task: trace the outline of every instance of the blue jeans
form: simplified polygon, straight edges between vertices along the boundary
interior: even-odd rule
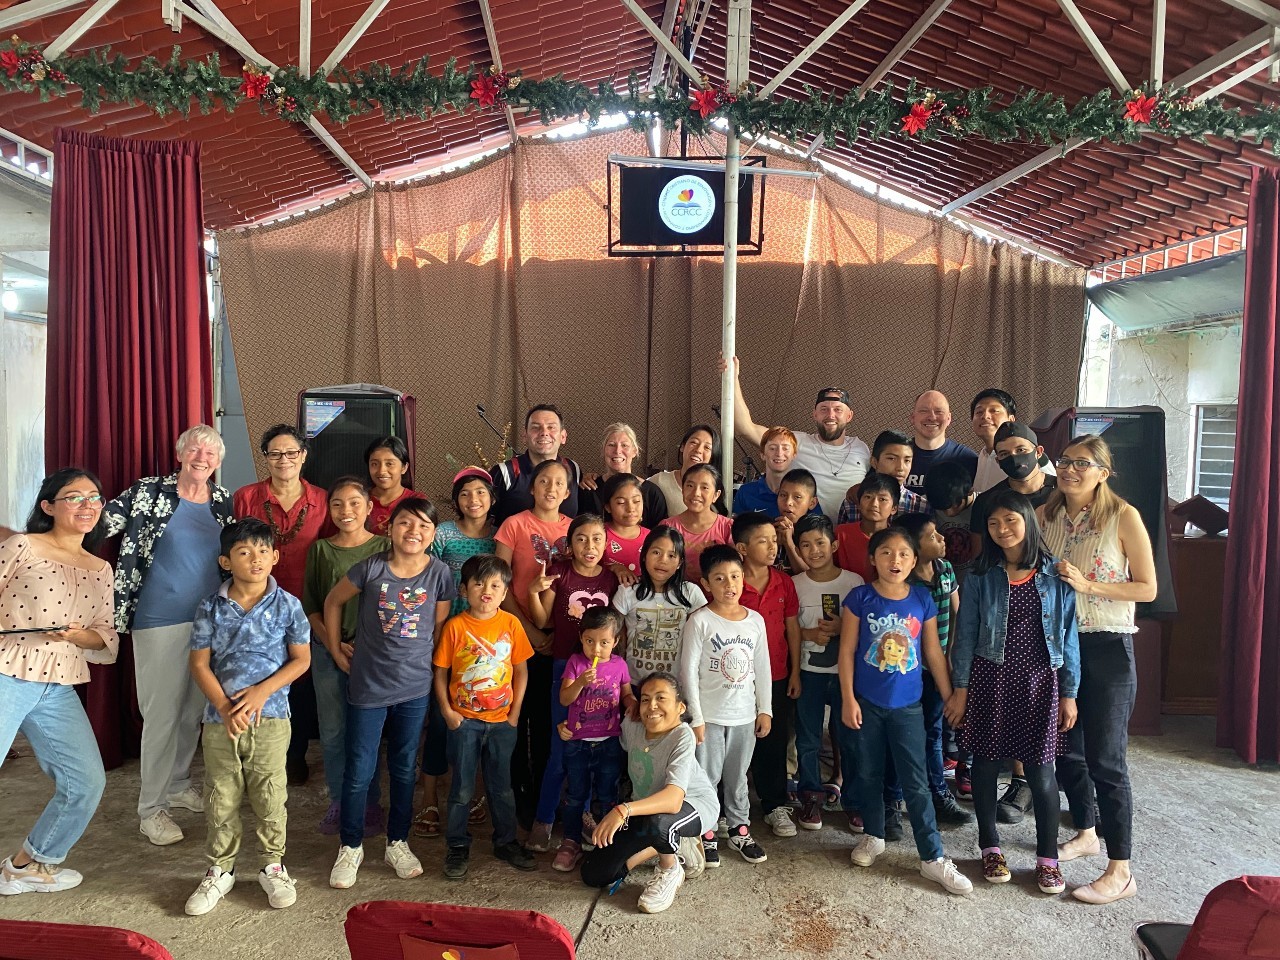
[[[559,697],[564,672],[567,664],[567,660],[554,659],[552,663],[551,698],[551,733],[550,752],[547,763],[542,775],[540,793],[535,815],[537,821],[549,824],[554,823],[565,782],[564,749],[565,741],[561,740],[556,727],[568,718],[568,708],[561,705]]]
[[[448,847],[469,849],[471,841],[468,822],[471,803],[474,796],[477,768],[482,768],[493,827],[493,844],[495,849],[515,841],[516,833],[515,799],[511,783],[511,759],[517,739],[517,729],[505,721],[491,722],[464,717],[459,728],[448,732],[447,746],[449,763],[452,770],[446,827],[446,839]]]
[[[604,811],[617,805],[619,783],[624,755],[618,738],[611,737],[597,742],[582,740],[564,742],[564,763],[567,779],[567,796],[563,819],[564,839],[580,843],[582,839],[582,815],[594,792]]]
[[[348,674],[341,670],[321,643],[313,642],[311,646],[312,655],[311,664],[313,685],[317,703],[318,723],[326,783],[331,803],[341,803],[346,759],[346,722]],[[380,779],[376,766],[366,800],[366,805],[376,805],[380,799]]]
[[[858,733],[857,790],[865,833],[884,839],[884,809],[882,801],[887,753],[891,755],[907,805],[920,860],[936,860],[944,855],[925,771],[925,741],[923,711],[919,703],[888,710],[862,697],[859,701],[862,714],[862,726]]]
[[[940,797],[945,796],[948,792],[944,775],[943,750],[943,713],[944,703],[929,671],[923,671],[923,692],[921,704],[925,734],[925,755],[928,784],[933,795]]]
[[[838,675],[806,671],[801,670],[801,693],[796,703],[796,728],[795,741],[798,764],[798,779],[801,792],[814,793],[822,790],[819,754],[822,738],[825,708],[830,707],[834,716],[833,732],[837,738],[836,746],[839,751],[842,768],[848,781],[852,783],[856,762],[856,732],[845,726],[840,718],[842,702]],[[856,810],[856,798],[852,790],[844,790],[842,794],[842,805],[846,811]]]
[[[54,781],[56,790],[23,844],[24,851],[36,861],[52,864],[62,863],[93,817],[105,787],[106,780],[102,761],[91,725],[73,686],[24,680],[0,674],[0,767],[18,731],[25,735],[43,772]]]
[[[430,698],[423,696],[391,706],[370,708],[348,705],[346,723],[346,759],[341,806],[340,835],[343,846],[356,847],[362,844],[366,802],[377,764],[380,742],[385,732],[387,743],[387,763],[390,783],[387,834],[388,843],[407,839],[412,819],[412,810],[416,781],[417,753]]]

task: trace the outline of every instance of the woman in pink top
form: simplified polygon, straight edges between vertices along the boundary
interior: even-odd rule
[[[0,759],[6,754],[19,730],[26,736],[42,769],[52,776],[57,789],[18,852],[0,863],[0,894],[61,891],[77,886],[83,879],[78,872],[60,866],[91,820],[105,787],[105,775],[95,736],[73,685],[89,681],[88,663],[113,663],[120,643],[114,625],[112,568],[85,548],[103,538],[103,499],[98,480],[87,471],[66,467],[44,480],[25,532],[0,542]]]
[[[724,491],[719,470],[711,463],[697,463],[684,469],[682,480],[682,490],[685,506],[685,511],[665,521],[665,525],[677,530],[684,536],[686,549],[685,577],[696,585],[701,577],[700,555],[707,546],[714,544],[733,545],[731,518],[715,512],[714,505]]]

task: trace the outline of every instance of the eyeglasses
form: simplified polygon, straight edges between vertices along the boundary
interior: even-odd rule
[[[266,452],[264,455],[266,459],[273,462],[277,462],[283,459],[294,460],[298,459],[303,451],[299,448],[287,450],[279,450]]]
[[[1085,459],[1076,459],[1065,457],[1059,457],[1055,462],[1057,468],[1064,469],[1071,467],[1079,471],[1084,471],[1091,467],[1096,467],[1100,469],[1105,469],[1101,464]]]
[[[95,493],[90,495],[83,495],[77,494],[53,499],[49,502],[56,502],[63,501],[72,506],[80,506],[87,502],[93,505],[100,505],[104,499],[100,493]]]

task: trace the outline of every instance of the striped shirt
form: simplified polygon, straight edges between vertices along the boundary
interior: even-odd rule
[[[928,589],[937,607],[937,628],[940,645],[944,653],[948,650],[950,635],[950,627],[952,615],[951,598],[958,588],[958,583],[952,566],[946,559],[934,560],[934,574],[931,582],[919,577],[913,572],[908,579],[908,583],[919,584]]]

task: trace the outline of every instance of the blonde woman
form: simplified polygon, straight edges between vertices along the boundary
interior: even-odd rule
[[[1089,884],[1073,890],[1074,897],[1087,903],[1104,904],[1136,895],[1137,889],[1131,871],[1132,797],[1126,757],[1128,721],[1135,701],[1137,685],[1132,639],[1135,629],[1135,603],[1152,601],[1156,595],[1156,572],[1150,540],[1137,509],[1113,493],[1107,482],[1113,471],[1112,453],[1104,440],[1092,434],[1076,438],[1057,460],[1057,487],[1039,511],[1046,547],[1058,558],[1058,574],[1076,591],[1081,663],[1077,725],[1068,733],[1069,751],[1057,759],[1057,774],[1067,796],[1077,834],[1059,849],[1060,862],[1101,853],[1094,810],[1095,797],[1110,860],[1102,875]]]
[[[580,482],[578,513],[594,513],[600,516],[608,516],[603,490],[607,481],[616,476],[635,473],[634,466],[642,452],[635,429],[627,423],[618,422],[608,425],[605,429],[602,440],[603,472],[599,474],[584,474]],[[640,524],[647,529],[653,529],[668,517],[668,507],[666,495],[652,480],[643,480],[640,486],[643,508]]]

